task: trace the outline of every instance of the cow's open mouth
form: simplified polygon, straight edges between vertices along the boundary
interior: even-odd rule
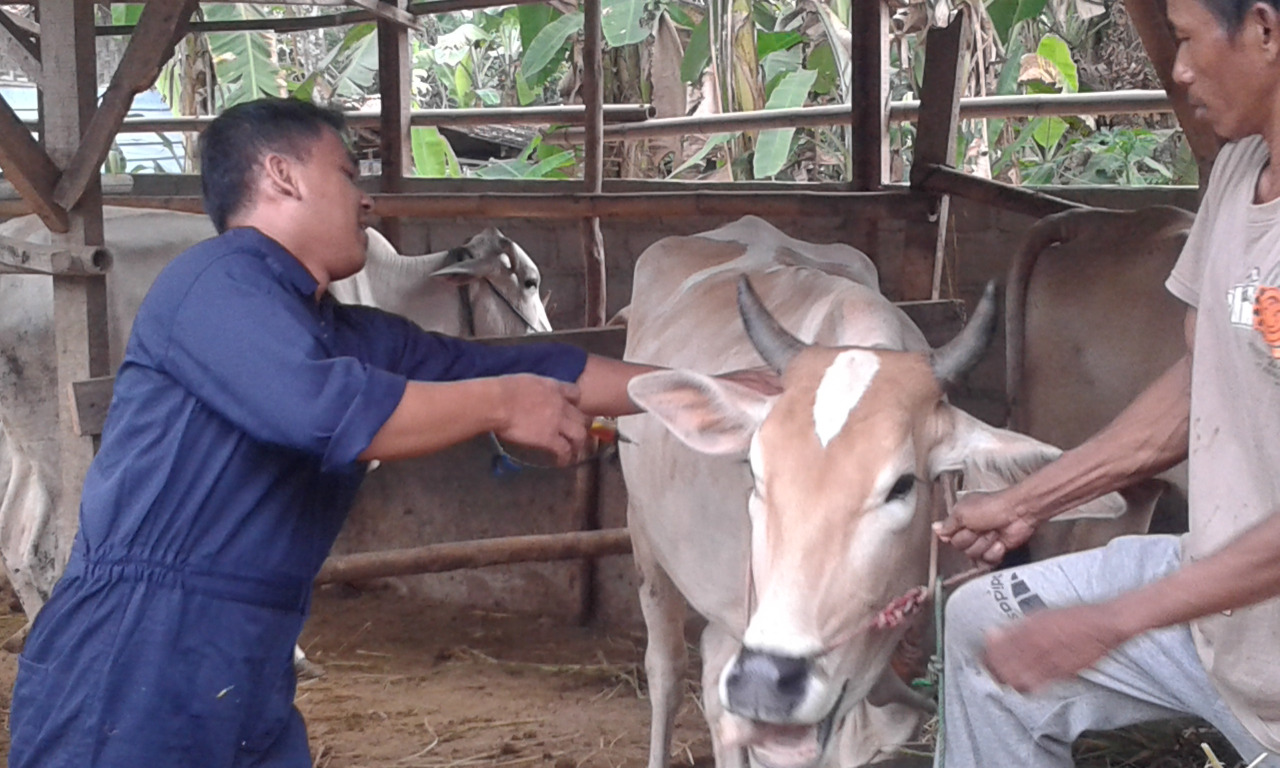
[[[824,753],[834,729],[835,720],[840,710],[847,688],[847,681],[840,694],[826,715],[817,724],[803,725],[786,725],[755,723],[749,747],[756,761],[767,768],[806,768],[817,763]]]

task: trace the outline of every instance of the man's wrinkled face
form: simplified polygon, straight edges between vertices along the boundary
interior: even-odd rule
[[[1167,9],[1169,21],[1178,46],[1173,71],[1174,80],[1187,87],[1188,98],[1198,117],[1207,120],[1218,135],[1227,140],[1235,140],[1261,132],[1274,99],[1273,86],[1274,76],[1266,65],[1264,40],[1266,36],[1255,13],[1251,10],[1235,33],[1229,33],[1218,18],[1199,0],[1168,0]]]
[[[336,281],[354,274],[364,266],[368,238],[364,230],[372,207],[371,199],[357,187],[358,166],[337,132],[327,130],[314,142],[307,157],[296,162],[303,196],[302,214],[307,220],[313,253],[322,261],[331,279]]]

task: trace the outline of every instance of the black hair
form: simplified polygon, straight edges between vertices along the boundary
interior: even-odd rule
[[[1228,35],[1233,36],[1238,32],[1248,12],[1255,4],[1265,4],[1280,11],[1280,0],[1198,0],[1218,21],[1220,25]]]
[[[253,190],[252,182],[258,162],[268,153],[277,153],[301,160],[306,160],[314,143],[330,128],[343,135],[346,127],[342,114],[301,100],[284,98],[264,98],[234,106],[224,111],[202,132],[199,142],[204,207],[218,232],[224,232],[229,218],[250,202]]]

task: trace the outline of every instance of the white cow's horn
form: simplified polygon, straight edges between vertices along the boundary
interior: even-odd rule
[[[995,281],[988,281],[972,317],[956,337],[932,353],[931,362],[935,378],[945,387],[952,384],[976,364],[989,345],[994,335],[996,315]]]
[[[768,365],[778,374],[782,374],[796,354],[807,346],[781,326],[763,304],[746,276],[741,276],[738,285],[737,300],[740,313],[748,336],[756,350]]]

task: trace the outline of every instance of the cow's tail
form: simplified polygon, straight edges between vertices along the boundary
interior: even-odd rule
[[[1006,364],[1006,406],[1010,430],[1025,431],[1025,417],[1020,408],[1023,397],[1026,333],[1026,303],[1031,276],[1042,253],[1051,246],[1071,239],[1080,219],[1096,213],[1094,209],[1083,208],[1068,210],[1042,218],[1031,227],[1010,265],[1006,283],[1005,310]]]

